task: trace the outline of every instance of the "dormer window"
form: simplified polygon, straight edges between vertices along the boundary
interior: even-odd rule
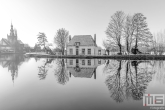
[[[75,42],[75,46],[80,46],[80,42]]]

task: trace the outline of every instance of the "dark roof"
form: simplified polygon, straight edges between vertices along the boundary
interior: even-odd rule
[[[76,69],[74,68],[68,68],[69,72],[75,77],[89,78],[91,78],[94,72],[95,68],[82,68],[81,66],[80,71],[76,71]]]
[[[76,45],[75,44],[75,42],[80,42],[80,46],[96,46],[95,42],[94,41],[94,40],[91,35],[75,35],[67,45],[70,46]]]
[[[23,44],[24,43],[20,40],[17,40],[19,44]]]
[[[8,45],[12,44],[7,40],[8,39],[3,38],[1,39]]]

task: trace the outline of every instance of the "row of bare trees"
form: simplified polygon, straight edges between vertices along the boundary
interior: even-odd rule
[[[146,20],[146,17],[141,13],[136,13],[133,15],[127,15],[122,11],[118,11],[112,15],[111,18],[111,19],[105,32],[107,36],[105,41],[103,41],[103,44],[106,49],[110,50],[114,47],[117,47],[119,50],[119,54],[123,53],[122,52],[122,46],[125,46],[125,50],[124,51],[128,54],[130,54],[132,50],[132,53],[137,54],[138,50],[138,46],[147,46],[147,47],[151,46],[153,41],[153,37],[150,31],[149,30]]]
[[[157,34],[153,34],[153,44],[151,49],[155,55],[162,55],[165,51],[165,31],[163,32],[158,32]]]

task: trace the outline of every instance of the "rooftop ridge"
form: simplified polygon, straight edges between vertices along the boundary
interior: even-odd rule
[[[95,41],[94,43],[94,38],[90,35],[74,35],[70,42],[66,45],[70,46],[68,45],[73,46],[75,45],[75,42],[80,42],[80,47],[81,45],[86,46],[96,46]]]

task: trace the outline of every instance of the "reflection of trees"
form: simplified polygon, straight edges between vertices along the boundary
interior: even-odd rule
[[[143,96],[143,94],[144,94],[148,84],[152,79],[152,71],[147,71],[150,70],[146,67],[147,68],[142,67],[144,68],[138,68],[138,64],[142,63],[139,61],[133,61],[129,62],[127,62],[127,67],[125,67],[129,69],[126,73],[126,93],[128,97],[129,95],[130,94],[134,100],[141,100]],[[131,64],[132,68],[130,67],[130,62]]]
[[[156,73],[154,76],[156,80],[160,82],[165,83],[165,71],[164,73],[165,69],[165,63],[164,65],[165,62],[163,61],[152,61],[152,66],[154,71],[155,69]]]
[[[69,80],[69,76],[68,75],[67,70],[64,59],[57,59],[56,64],[57,62],[57,66],[55,70],[55,75],[57,78],[59,84],[65,85],[68,80]]]
[[[39,69],[39,73],[38,73],[40,80],[44,80],[46,78],[49,66],[50,67],[52,67],[48,64],[52,64],[50,63],[54,60],[52,59],[46,59],[46,62],[42,65],[38,67]]]
[[[103,70],[108,73],[109,71],[109,74],[105,82],[108,87],[108,88],[111,93],[111,97],[117,102],[121,102],[125,100],[123,99],[127,99],[131,98],[135,100],[141,100],[143,95],[144,94],[148,84],[152,79],[152,74],[155,72],[146,64],[145,66],[145,63],[138,61],[126,61],[124,64],[122,61],[118,61],[118,66],[114,66],[105,65],[106,69]],[[125,72],[125,74],[121,74],[121,72]],[[112,65],[112,64],[113,63],[109,64]],[[124,67],[126,68],[121,68]]]
[[[121,70],[121,62],[123,61],[119,61],[118,64],[118,66],[116,70],[110,67],[113,67],[111,66],[113,65],[109,66],[112,71],[110,72],[114,72],[113,75],[109,75],[106,80],[105,82],[108,87],[108,88],[111,92],[111,97],[115,100],[117,101],[115,102],[122,102],[124,100],[123,87],[120,81],[121,81],[120,76],[121,72],[120,74]],[[116,64],[115,67],[116,69]]]
[[[40,58],[36,57],[34,57],[34,58],[36,62],[40,60]]]
[[[117,63],[120,63],[116,60],[107,60],[105,64],[105,67],[103,68],[103,72],[109,74],[109,73],[113,74],[116,73],[116,72],[119,67],[118,68],[119,64]]]

